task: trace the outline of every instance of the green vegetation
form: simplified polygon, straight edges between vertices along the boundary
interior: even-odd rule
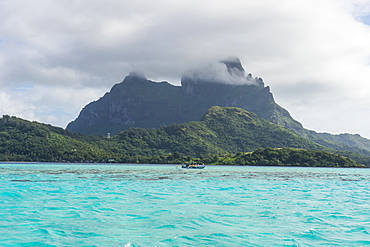
[[[257,149],[256,151],[247,153],[239,153],[231,157],[221,159],[214,164],[229,165],[234,165],[259,166],[292,166],[315,167],[366,167],[346,157],[325,152],[321,151],[305,150],[301,149],[285,148],[266,148],[264,149]]]
[[[82,135],[72,133],[59,128],[34,122],[31,122],[14,117],[4,116],[0,121],[0,160],[5,161],[38,161],[61,162],[66,161],[75,162],[83,160],[86,161],[90,160],[95,161],[98,159],[105,157],[105,158],[109,157],[109,153],[95,145],[89,144]]]
[[[31,122],[14,117],[4,116],[0,121],[0,161],[58,162],[108,162],[131,163],[175,164],[193,161],[202,162],[208,164],[269,165],[350,167],[361,167],[360,163],[370,167],[370,158],[349,152],[332,150],[312,142],[278,125],[269,122],[248,111],[239,108],[214,106],[208,110],[201,121],[196,121],[180,124],[175,124],[155,129],[132,128],[110,138],[99,136],[87,136],[70,132],[61,128],[35,122]],[[345,156],[359,162],[352,161]]]

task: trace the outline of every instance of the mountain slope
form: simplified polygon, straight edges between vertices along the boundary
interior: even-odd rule
[[[329,141],[337,143],[342,143],[345,145],[352,146],[350,147],[355,147],[366,150],[370,150],[370,140],[362,137],[360,135],[356,134],[348,134],[348,133],[336,135],[331,134],[327,133],[318,133],[318,137],[319,136]]]
[[[325,150],[323,146],[313,143],[286,129],[261,118],[257,115],[240,108],[232,107],[224,107],[214,106],[209,109],[201,120],[167,126],[162,127],[158,129],[141,129],[133,128],[122,132],[112,138],[120,142],[124,142],[129,143],[133,141],[140,144],[135,152],[149,148],[153,150],[163,150],[166,152],[177,152],[197,156],[213,153],[213,154],[231,152],[235,153],[240,152],[252,151],[258,148],[273,147],[284,147],[301,148],[319,150]]]
[[[35,122],[31,122],[15,117],[4,116],[0,120],[0,161],[16,161],[67,162],[92,161],[100,161],[109,157],[109,153],[106,151],[88,142],[86,138],[80,135],[74,134],[61,128],[59,128]]]
[[[155,129],[141,129],[133,128],[122,132],[112,138],[119,143],[127,147],[131,144],[130,155],[138,154],[151,155],[157,155],[165,153],[180,153],[196,157],[213,154],[220,155],[227,153],[232,153],[253,151],[259,148],[297,148],[311,150],[323,151],[337,154],[351,158],[365,165],[370,166],[370,158],[359,155],[349,152],[343,152],[327,148],[312,142],[287,129],[263,119],[257,115],[240,108],[232,107],[222,107],[214,106],[209,109],[201,120],[180,124],[175,124]]]

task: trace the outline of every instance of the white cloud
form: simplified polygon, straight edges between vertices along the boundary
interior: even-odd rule
[[[258,85],[255,78],[250,78],[245,76],[245,71],[240,68],[232,67],[228,68],[224,62],[238,64],[241,62],[236,57],[231,57],[221,61],[212,62],[184,72],[182,79],[192,80],[195,82],[201,81],[204,82],[228,84],[239,85],[249,85],[253,84]]]
[[[29,86],[31,85],[14,88],[10,90],[5,90],[0,93],[0,113],[3,115],[9,115],[21,117],[29,120],[52,124],[56,126],[65,126],[72,120],[77,117],[77,113],[89,102],[96,100],[103,95],[100,94],[108,89],[104,88],[79,88],[71,89],[66,87],[50,86]]]
[[[180,1],[160,0],[155,2],[144,0],[109,1],[93,0],[72,1],[40,0],[30,1],[0,1],[0,84],[2,88],[0,99],[1,111],[8,114],[46,122],[61,126],[74,119],[83,106],[102,95],[132,70],[142,70],[148,78],[155,80],[166,80],[178,84],[184,71],[206,61],[217,60],[232,56],[239,56],[247,72],[264,79],[265,83],[270,86],[277,102],[287,109],[308,128],[322,131],[359,133],[370,138],[370,132],[364,123],[369,122],[370,90],[370,28],[365,21],[370,12],[370,0],[283,0],[278,2],[270,0],[250,1],[229,0],[206,0],[201,2],[193,0]],[[24,91],[18,90],[25,87]]]

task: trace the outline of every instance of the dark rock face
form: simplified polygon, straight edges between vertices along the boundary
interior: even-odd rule
[[[300,130],[302,126],[290,116],[288,112],[275,103],[269,87],[265,87],[261,78],[253,78],[251,74],[245,76],[245,72],[238,58],[230,58],[203,68],[189,71],[182,77],[181,86],[174,86],[166,82],[154,82],[146,79],[142,73],[131,73],[120,83],[113,86],[111,90],[98,100],[90,103],[82,109],[77,119],[71,122],[67,127],[69,131],[92,135],[104,135],[109,132],[113,135],[132,127],[149,128],[155,128],[169,124],[200,120],[209,108],[215,105],[239,107],[257,114],[265,119],[288,128]]]

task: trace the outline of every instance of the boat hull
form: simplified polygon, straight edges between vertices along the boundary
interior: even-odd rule
[[[182,165],[181,168],[188,169],[204,169],[205,167],[205,165]]]

